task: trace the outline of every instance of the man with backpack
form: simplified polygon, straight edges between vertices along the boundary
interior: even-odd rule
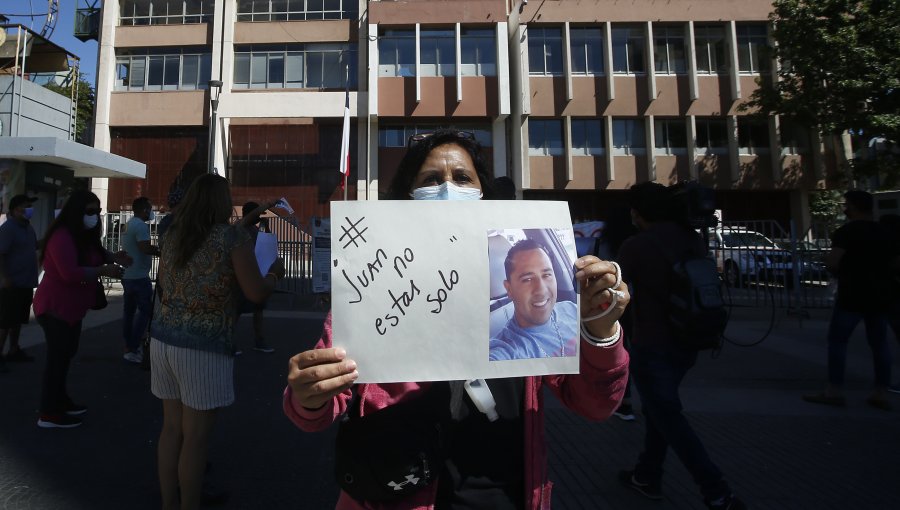
[[[641,231],[622,243],[618,258],[624,278],[632,287],[633,330],[630,367],[633,382],[640,396],[646,427],[644,448],[634,468],[619,473],[620,482],[650,499],[662,500],[661,481],[665,456],[670,446],[698,484],[706,505],[712,509],[740,510],[746,508],[733,494],[682,411],[679,387],[686,374],[695,364],[699,349],[708,348],[709,344],[693,342],[696,338],[686,336],[673,312],[692,313],[692,308],[701,309],[703,303],[677,303],[680,294],[678,282],[690,284],[691,278],[685,275],[684,267],[701,261],[706,252],[705,242],[691,227],[687,217],[679,218],[669,189],[657,183],[647,182],[631,186],[629,198],[633,222]],[[710,288],[696,295],[715,294]],[[712,340],[719,341],[713,330]],[[681,294],[686,300],[691,294]]]

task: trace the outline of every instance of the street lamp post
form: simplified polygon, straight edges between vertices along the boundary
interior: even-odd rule
[[[217,111],[219,100],[219,94],[223,85],[222,81],[216,80],[210,80],[208,83],[210,94],[210,110],[211,114],[209,130],[208,173],[215,173],[214,163],[215,153],[216,132],[217,128]]]

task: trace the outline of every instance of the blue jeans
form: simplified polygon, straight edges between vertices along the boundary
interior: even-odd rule
[[[696,363],[697,352],[682,350],[649,350],[632,344],[630,367],[631,378],[641,398],[643,413],[646,419],[644,450],[640,455],[635,470],[637,478],[653,482],[660,482],[663,472],[663,463],[670,446],[698,485],[703,496],[708,500],[713,500],[729,495],[730,490],[719,469],[709,457],[702,443],[683,414],[679,391],[679,387],[688,370]]]
[[[835,306],[832,315],[828,331],[828,377],[829,383],[835,386],[840,386],[844,383],[847,349],[849,338],[861,320],[865,323],[867,341],[872,351],[875,379],[875,385],[887,388],[890,382],[891,372],[891,360],[889,344],[887,340],[887,318],[885,312],[859,312],[851,311]]]
[[[152,298],[153,292],[150,278],[140,278],[138,279],[122,279],[124,292],[123,335],[128,351],[134,352],[140,345],[141,339],[148,327],[152,312]]]

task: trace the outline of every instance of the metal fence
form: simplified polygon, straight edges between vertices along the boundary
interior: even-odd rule
[[[814,308],[828,308],[833,305],[834,287],[824,264],[825,257],[830,249],[830,236],[825,225],[816,224],[804,232],[799,232],[793,227],[787,232],[777,222],[769,220],[725,222],[710,231],[708,240],[711,254],[715,259],[724,283],[726,300],[736,306],[771,306],[798,310]]]
[[[276,292],[304,295],[312,293],[312,260],[311,237],[303,224],[296,226],[281,218],[275,217],[264,218],[268,224],[268,230],[276,235],[278,242],[278,253],[285,265],[285,278],[278,281],[276,285]],[[115,252],[123,249],[122,240],[126,224],[134,216],[132,211],[104,214],[104,247]],[[157,214],[153,220],[149,222],[151,234],[151,244],[157,245],[159,241],[158,227],[165,214]],[[159,258],[153,257],[150,277],[155,280],[158,272]],[[240,217],[235,217],[233,221],[238,221]]]

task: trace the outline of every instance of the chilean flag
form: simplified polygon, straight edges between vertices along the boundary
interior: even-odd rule
[[[350,155],[349,151],[350,137],[350,106],[349,85],[346,90],[345,107],[343,121],[342,141],[340,157],[341,156],[339,170],[342,174],[341,189],[343,190],[346,185],[346,181],[349,174],[350,166]]]

